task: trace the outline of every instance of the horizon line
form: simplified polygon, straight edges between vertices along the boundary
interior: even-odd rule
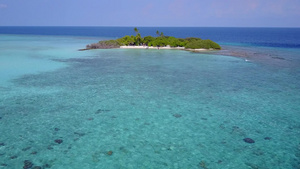
[[[126,27],[130,28],[134,27],[147,28],[181,28],[300,28],[300,27],[285,27],[277,26],[279,27],[273,26],[248,26],[250,27],[244,26],[75,26],[77,25],[69,26],[61,26],[57,25],[53,26],[44,26],[46,25],[40,26],[42,25],[31,26],[13,25],[15,26],[3,25],[5,26],[0,25],[0,27],[121,27],[126,28]]]

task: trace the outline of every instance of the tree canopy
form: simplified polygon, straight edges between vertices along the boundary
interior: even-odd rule
[[[126,46],[130,45],[139,46],[141,45],[152,46],[156,47],[157,46],[163,47],[168,45],[172,47],[184,47],[190,49],[198,49],[202,48],[207,49],[221,49],[221,47],[216,43],[211,40],[207,39],[208,40],[203,40],[199,38],[184,38],[186,39],[181,38],[177,38],[170,36],[164,36],[163,33],[160,33],[161,36],[157,37],[147,36],[142,38],[140,33],[139,33],[135,36],[127,36],[117,39],[117,41],[120,45],[121,46],[125,45]]]
[[[137,28],[133,28],[136,34],[136,36],[132,35],[131,36],[127,35],[121,38],[114,40],[105,41],[101,41],[97,44],[93,44],[90,48],[97,48],[97,46],[128,46],[138,46],[143,45],[147,46],[160,47],[166,46],[175,47],[184,47],[187,49],[221,49],[220,45],[213,41],[208,39],[204,40],[200,38],[191,37],[183,39],[184,38],[177,38],[170,36],[164,36],[163,32],[156,31],[157,37],[148,36],[142,37]]]

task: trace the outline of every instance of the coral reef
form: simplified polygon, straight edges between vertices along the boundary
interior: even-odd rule
[[[255,141],[253,139],[249,138],[244,138],[244,140],[243,138],[244,142],[249,143],[255,143]]]
[[[55,142],[59,144],[60,144],[64,141],[61,139],[56,139]]]
[[[28,169],[33,167],[33,163],[31,161],[27,160],[25,160],[24,163],[23,169]]]

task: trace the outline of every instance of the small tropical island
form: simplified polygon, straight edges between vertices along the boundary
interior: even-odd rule
[[[135,49],[133,48],[142,49],[140,48],[149,49],[170,49],[193,50],[195,51],[200,50],[219,50],[221,49],[220,45],[213,41],[208,39],[204,40],[200,38],[191,37],[187,38],[177,38],[170,36],[164,36],[163,32],[161,32],[157,31],[156,33],[157,37],[148,36],[142,37],[137,28],[133,28],[136,34],[136,36],[132,35],[131,36],[127,35],[121,38],[114,40],[108,40],[100,41],[97,43],[90,44],[86,46],[86,49],[82,49],[80,50],[101,49],[124,48],[130,48]]]

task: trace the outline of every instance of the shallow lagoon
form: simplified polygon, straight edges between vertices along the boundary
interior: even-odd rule
[[[299,168],[300,158],[300,113],[299,66],[297,60],[297,50],[288,51],[280,50],[275,53],[281,60],[270,55],[270,48],[239,47],[240,51],[256,51],[247,53],[247,61],[242,57],[234,57],[215,54],[205,54],[171,50],[140,50],[120,49],[85,51],[81,53],[77,50],[91,41],[91,39],[78,39],[70,37],[41,37],[24,36],[26,43],[20,43],[17,51],[12,46],[21,39],[17,36],[6,36],[5,43],[10,39],[12,43],[6,43],[5,50],[1,50],[1,63],[8,63],[14,66],[16,70],[11,66],[1,67],[0,124],[1,131],[0,144],[0,159],[2,168],[23,168],[25,159],[31,161],[34,166],[59,169],[88,168],[236,168],[244,169],[253,168],[273,168],[278,169]],[[249,137],[256,142],[251,144],[242,141]],[[258,53],[262,53],[261,57],[255,57]],[[58,139],[64,141],[59,145]],[[11,53],[10,49],[17,53]]]

